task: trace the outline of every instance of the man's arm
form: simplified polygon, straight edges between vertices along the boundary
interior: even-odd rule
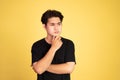
[[[36,73],[41,74],[45,71],[46,71],[49,66],[50,65],[52,61],[56,51],[60,48],[62,44],[60,36],[56,36],[58,37],[53,38],[52,42],[51,47],[44,57],[38,61],[33,63],[32,68],[33,66],[33,69]]]
[[[72,72],[75,66],[75,60],[74,49],[74,45],[72,41],[68,41],[66,46],[67,48],[66,47],[65,60],[66,62],[65,63],[57,64],[52,64],[48,67],[47,71],[52,73],[61,74],[68,74]]]
[[[67,63],[57,64],[52,64],[48,67],[47,71],[52,73],[61,74],[68,74],[72,72],[74,70],[75,62],[65,62]]]

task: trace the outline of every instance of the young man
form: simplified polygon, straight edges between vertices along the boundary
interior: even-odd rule
[[[70,73],[73,71],[75,63],[74,46],[73,42],[71,40],[64,38],[60,36],[62,29],[62,24],[63,16],[59,11],[53,10],[47,10],[42,16],[41,21],[46,31],[47,35],[46,37],[38,41],[33,44],[31,52],[32,52],[32,65],[33,69],[37,74],[37,80],[70,80]]]

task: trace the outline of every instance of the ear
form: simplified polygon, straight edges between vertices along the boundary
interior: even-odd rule
[[[44,24],[42,24],[44,29],[46,29],[46,25]]]
[[[45,27],[45,24],[42,24],[43,27]]]

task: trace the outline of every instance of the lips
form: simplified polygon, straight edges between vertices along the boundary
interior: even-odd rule
[[[57,32],[53,32],[57,34],[60,32],[58,31]]]

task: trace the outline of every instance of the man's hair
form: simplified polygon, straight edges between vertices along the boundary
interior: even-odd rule
[[[64,15],[63,17],[62,13],[56,10],[46,10],[48,11],[44,12],[41,18],[42,25],[43,24],[47,24],[49,18],[55,17],[59,17],[61,21],[62,22]]]

